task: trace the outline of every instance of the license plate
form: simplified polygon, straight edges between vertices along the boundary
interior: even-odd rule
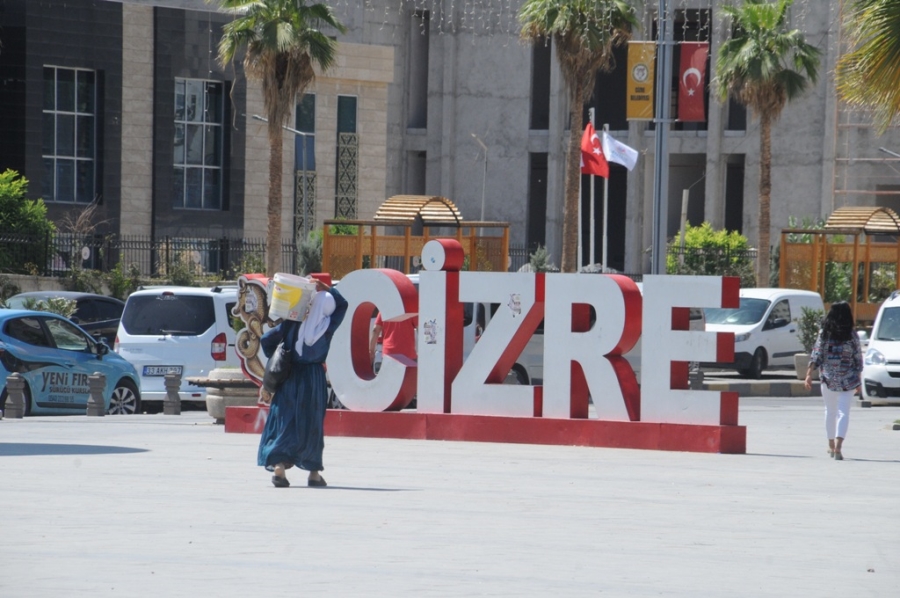
[[[143,366],[143,376],[164,376],[168,374],[176,374],[181,375],[183,370],[181,366]]]

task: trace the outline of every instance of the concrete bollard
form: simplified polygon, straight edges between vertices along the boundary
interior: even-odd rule
[[[23,377],[19,373],[14,373],[6,378],[7,396],[4,411],[5,417],[14,419],[23,418],[25,413],[25,391],[26,383]]]
[[[166,397],[164,400],[164,415],[181,415],[181,401],[179,393],[181,382],[181,375],[177,374],[165,374],[164,384],[166,389]]]
[[[698,368],[694,371],[690,372],[689,377],[689,388],[692,390],[703,390],[704,386],[704,372]]]
[[[105,375],[96,372],[88,377],[90,393],[87,404],[86,413],[87,416],[103,416],[107,413],[104,404],[104,394],[106,383]]]

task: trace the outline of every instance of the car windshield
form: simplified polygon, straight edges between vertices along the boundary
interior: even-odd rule
[[[885,341],[900,341],[900,307],[893,307],[884,309],[875,335],[875,339]]]
[[[159,295],[147,295],[130,297],[121,322],[126,332],[133,335],[154,335],[199,336],[215,324],[214,304],[212,297],[182,295],[164,293]]]
[[[739,308],[706,308],[705,312],[707,324],[727,324],[748,325],[760,322],[763,318],[770,303],[769,300],[741,297]]]

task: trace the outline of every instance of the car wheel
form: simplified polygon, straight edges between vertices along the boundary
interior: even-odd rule
[[[753,379],[760,379],[763,371],[766,369],[767,363],[767,357],[764,349],[760,347],[755,352],[751,360],[750,366],[744,373],[745,377]]]
[[[528,385],[528,377],[524,370],[519,367],[521,366],[514,366],[507,375],[504,381],[504,384]]]
[[[128,380],[121,380],[117,384],[111,395],[110,404],[107,413],[111,415],[122,414],[134,414],[140,412],[140,400],[138,392],[134,384]]]

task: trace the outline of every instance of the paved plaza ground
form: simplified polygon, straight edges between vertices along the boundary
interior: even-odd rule
[[[854,408],[843,462],[827,458],[819,398],[741,399],[741,424],[748,426],[746,456],[570,447],[346,438],[326,438],[326,489],[306,488],[303,472],[290,469],[291,489],[274,489],[265,470],[255,466],[257,435],[227,434],[204,413],[103,417],[39,417],[0,421],[0,597],[19,597],[178,596],[699,596],[796,597],[897,596],[900,587],[900,431],[890,430],[900,407]]]

